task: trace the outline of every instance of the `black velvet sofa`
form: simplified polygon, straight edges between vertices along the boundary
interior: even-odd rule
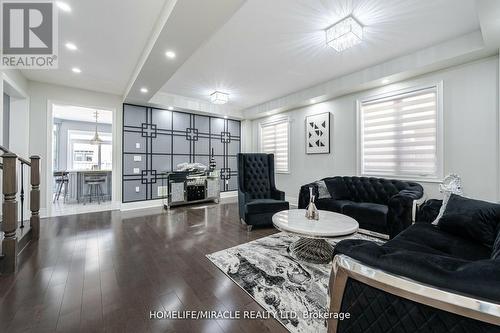
[[[430,223],[438,216],[441,200],[429,200],[419,210],[416,223],[402,232],[398,236],[382,245],[366,240],[343,240],[336,245],[334,253],[334,266],[330,280],[331,311],[349,312],[352,319],[340,321],[329,320],[329,332],[500,332],[500,205],[491,206],[477,215],[467,216],[463,202],[458,201],[458,214],[451,216],[457,219],[454,229],[445,228],[440,221],[439,226]],[[480,233],[468,234],[457,227],[464,219],[468,223],[478,223],[474,228]],[[495,216],[490,230],[478,221],[488,214]],[[493,245],[477,241],[477,237],[482,238],[488,233],[497,236]]]
[[[274,154],[250,153],[240,153],[238,156],[238,195],[239,215],[241,220],[247,224],[249,231],[254,226],[265,226],[272,225],[272,217],[276,212],[289,209],[289,204],[285,199],[285,193],[276,189],[274,175]]]
[[[419,183],[370,177],[345,177],[337,176],[322,179],[326,186],[330,198],[321,198],[319,195],[318,182],[303,185],[300,190],[298,203],[299,209],[305,209],[309,202],[309,188],[313,187],[313,193],[316,197],[316,205],[318,209],[338,212],[353,217],[359,223],[360,228],[388,235],[392,238],[412,224],[413,218],[414,201],[423,197],[423,188]]]

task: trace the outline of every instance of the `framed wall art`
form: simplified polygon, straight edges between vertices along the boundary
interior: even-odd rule
[[[330,126],[331,116],[329,111],[325,113],[307,116],[305,121],[306,131],[306,154],[330,154]]]

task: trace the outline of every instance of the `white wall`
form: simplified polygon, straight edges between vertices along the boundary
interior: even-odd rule
[[[51,134],[51,107],[49,107],[52,103],[91,107],[103,109],[113,110],[113,151],[114,158],[113,173],[113,197],[115,201],[121,201],[121,195],[120,191],[121,183],[121,148],[122,100],[121,96],[96,92],[56,85],[30,81],[29,84],[29,91],[31,99],[30,106],[30,152],[41,156],[41,205],[42,209],[47,209],[47,162],[51,160],[51,142],[47,142]]]
[[[276,180],[278,187],[286,192],[287,197],[297,198],[300,185],[328,176],[357,174],[356,162],[357,156],[356,149],[357,145],[356,102],[360,99],[390,91],[398,90],[414,86],[443,82],[444,170],[444,174],[455,172],[462,176],[465,194],[481,199],[499,201],[500,172],[499,159],[499,109],[498,104],[499,86],[498,82],[499,70],[499,56],[495,56],[429,74],[416,78],[374,89],[341,97],[321,103],[286,112],[291,121],[290,142],[290,174],[277,174]],[[305,116],[327,111],[332,113],[331,153],[320,155],[305,155]],[[259,124],[269,118],[252,120],[252,151],[258,151],[258,142]],[[423,183],[428,197],[440,197],[437,183]]]

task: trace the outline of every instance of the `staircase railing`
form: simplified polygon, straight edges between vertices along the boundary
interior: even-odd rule
[[[2,243],[2,252],[1,273],[13,273],[17,271],[18,263],[18,254],[29,241],[38,239],[40,232],[40,218],[39,214],[40,206],[40,157],[35,155],[30,157],[30,161],[24,159],[11,152],[1,145],[0,149],[3,153],[2,158],[2,190],[3,196],[2,211],[3,219],[1,223],[1,230],[5,234]],[[25,167],[30,167],[30,208],[31,214],[29,226],[29,230],[22,230],[25,228],[24,217],[24,202],[25,198],[24,183],[24,173]],[[17,194],[18,186],[17,171],[18,161],[20,165],[21,182],[19,187],[21,187],[19,195],[20,203],[18,207]],[[20,224],[18,217],[18,210],[20,213]],[[17,232],[21,230],[24,232]]]

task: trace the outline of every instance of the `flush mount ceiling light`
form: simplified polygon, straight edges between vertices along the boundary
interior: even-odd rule
[[[331,47],[337,51],[337,52],[341,52],[362,42],[363,36],[363,28],[359,22],[355,20],[352,16],[349,16],[344,19],[333,25],[325,30],[326,34],[326,41],[327,45]]]
[[[172,111],[173,109],[174,111],[174,107],[173,106],[169,106],[167,109]]]
[[[81,69],[77,67],[73,67],[75,68],[72,68],[72,71],[75,73],[79,73],[77,74],[81,73]]]
[[[145,87],[143,87],[140,89],[141,93],[148,93],[148,89]]]
[[[59,9],[61,9],[63,11],[67,12],[71,12],[71,7],[67,4],[63,2],[59,1],[56,2],[56,3]]]
[[[229,94],[220,92],[218,91],[216,91],[210,95],[211,101],[214,104],[225,104],[228,102],[229,98]]]
[[[174,59],[176,56],[176,54],[172,51],[166,51],[165,54],[167,58]]]
[[[73,43],[69,42],[65,44],[66,48],[72,51],[73,51],[77,50],[77,46]]]

